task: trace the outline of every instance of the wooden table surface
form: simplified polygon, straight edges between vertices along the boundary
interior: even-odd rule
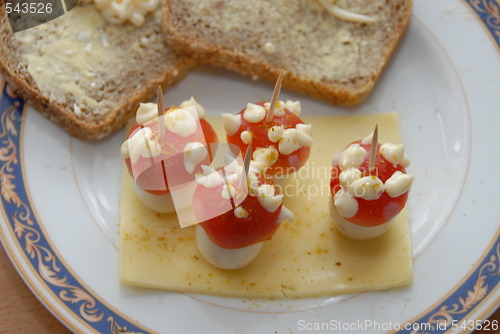
[[[65,327],[55,318],[51,314],[38,300],[24,283],[11,263],[7,255],[2,247],[0,247],[0,324],[0,333],[5,334],[22,334],[26,333],[49,334],[66,334],[71,332]],[[477,334],[495,334],[500,333],[500,331],[476,331]],[[500,308],[490,319],[495,319],[500,322]]]
[[[21,334],[28,333],[51,334],[70,333],[70,331],[55,318],[52,315],[38,300],[31,292],[19,275],[13,266],[3,248],[0,246],[0,321],[0,333],[5,334]]]

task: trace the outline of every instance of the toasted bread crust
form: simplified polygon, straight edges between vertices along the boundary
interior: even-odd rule
[[[3,74],[12,91],[45,116],[73,136],[86,140],[95,140],[104,138],[122,127],[130,117],[134,115],[140,102],[148,101],[153,98],[159,85],[166,90],[184,77],[190,70],[196,66],[196,62],[186,57],[178,57],[169,64],[168,68],[159,75],[151,77],[140,85],[136,87],[115,87],[116,90],[121,90],[125,93],[116,96],[122,97],[115,101],[114,108],[101,115],[79,117],[74,113],[72,105],[65,104],[49,98],[46,93],[41,91],[33,78],[21,64],[19,46],[15,41],[3,6],[0,6],[0,39],[2,47],[0,51],[0,70]]]
[[[374,86],[399,43],[407,27],[411,14],[412,0],[388,0],[387,3],[391,8],[392,17],[383,19],[390,20],[390,28],[385,28],[390,34],[383,40],[384,44],[379,56],[379,61],[373,67],[369,76],[361,78],[351,77],[345,79],[346,83],[337,82],[333,76],[328,77],[328,73],[321,77],[308,75],[307,70],[300,70],[288,68],[286,60],[280,59],[280,55],[276,55],[274,60],[269,57],[256,57],[254,53],[247,52],[248,44],[265,42],[256,39],[238,43],[233,47],[223,43],[224,38],[228,39],[235,38],[234,34],[223,30],[216,22],[214,28],[208,20],[199,22],[197,27],[190,26],[188,20],[184,17],[190,17],[192,13],[187,13],[187,8],[178,8],[182,5],[176,0],[166,0],[163,9],[163,17],[162,26],[165,40],[176,52],[188,55],[202,63],[225,68],[253,77],[259,77],[271,82],[275,81],[282,68],[286,70],[283,80],[283,86],[289,89],[309,95],[335,104],[348,106],[357,104],[364,100]],[[217,10],[224,11],[228,1],[219,1]],[[299,4],[299,6],[318,6],[317,1],[308,0],[308,4]],[[304,43],[295,45],[293,40],[290,46],[290,53],[295,48],[304,47]],[[218,40],[207,40],[207,34],[220,35]],[[310,12],[318,17],[318,8],[313,8]],[[309,15],[303,11],[302,15]],[[330,20],[337,20],[333,16]],[[278,12],[280,9],[272,8]],[[349,29],[353,26],[347,25]]]

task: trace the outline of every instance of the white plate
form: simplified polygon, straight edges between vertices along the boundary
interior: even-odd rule
[[[22,277],[48,309],[73,331],[111,333],[139,332],[182,333],[196,332],[241,333],[363,332],[385,332],[442,333],[444,326],[451,332],[465,332],[474,328],[474,319],[484,319],[498,306],[500,298],[500,207],[497,203],[499,182],[496,166],[500,163],[496,133],[500,119],[498,98],[500,71],[499,61],[500,27],[494,17],[495,10],[500,10],[499,2],[485,1],[456,2],[427,0],[414,3],[414,14],[406,36],[374,91],[364,103],[355,108],[339,108],[287,91],[282,92],[282,99],[300,99],[305,114],[322,114],[374,113],[396,110],[400,113],[404,140],[412,163],[409,170],[417,177],[409,204],[413,237],[414,283],[405,288],[356,295],[289,300],[269,300],[243,299],[136,289],[120,285],[118,281],[118,225],[120,174],[119,148],[123,137],[122,131],[101,142],[90,143],[71,138],[21,101],[3,92],[0,106],[0,181],[3,218],[0,222],[0,233],[3,244]],[[237,112],[248,102],[269,98],[273,85],[220,70],[203,68],[194,72],[166,94],[166,102],[176,104],[194,95],[210,113]],[[494,329],[495,324],[482,323]]]

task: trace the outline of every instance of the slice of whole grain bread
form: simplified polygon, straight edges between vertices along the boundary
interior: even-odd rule
[[[251,0],[165,0],[163,8],[164,17],[162,23],[165,41],[176,51],[190,56],[201,62],[230,69],[249,76],[258,77],[274,82],[283,67],[286,71],[283,83],[284,87],[311,95],[339,105],[355,105],[362,101],[372,89],[401,39],[411,16],[412,0],[365,0],[335,1],[337,6],[352,12],[374,19],[374,23],[350,22],[333,15],[316,0]]]
[[[12,33],[3,5],[0,8],[0,69],[14,92],[72,135],[84,139],[91,140],[103,138],[123,126],[128,118],[134,114],[139,104],[154,97],[158,84],[166,89],[184,77],[195,64],[194,60],[181,56],[177,56],[163,41],[160,27],[161,9],[147,16],[144,25],[137,27],[129,23],[118,25],[108,23],[92,5],[85,4],[77,6],[66,14],[52,21],[24,31]]]

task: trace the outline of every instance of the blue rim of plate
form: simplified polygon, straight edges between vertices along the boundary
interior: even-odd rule
[[[17,248],[24,253],[24,261],[30,264],[32,272],[37,274],[39,279],[52,294],[67,310],[88,327],[99,333],[123,334],[128,333],[146,333],[151,331],[133,322],[112,308],[98,296],[81,282],[79,278],[72,273],[52,245],[38,217],[30,199],[28,187],[25,178],[22,154],[23,138],[23,125],[27,109],[23,100],[10,94],[8,84],[1,84],[2,92],[0,96],[0,197],[1,208],[10,234],[14,236],[17,242]],[[9,248],[5,242],[4,247]],[[56,310],[52,310],[60,316]]]
[[[499,1],[483,0],[463,0],[466,4],[473,12],[478,18],[488,32],[498,50],[500,51],[500,5]]]
[[[91,330],[101,333],[121,334],[126,333],[148,333],[150,330],[136,323],[111,307],[76,277],[56,252],[35,212],[29,197],[28,186],[25,181],[24,169],[21,149],[22,145],[22,130],[26,108],[23,100],[8,94],[8,85],[1,84],[2,92],[0,99],[0,204],[6,221],[8,232],[15,237],[18,249],[22,251],[25,263],[29,263],[32,272],[37,273],[45,286],[72,315]],[[461,281],[440,300],[424,312],[406,323],[413,324],[423,324],[426,333],[431,334],[449,332],[452,323],[458,324],[469,320],[468,316],[477,308],[487,302],[491,294],[500,287],[500,232],[498,231],[476,264]],[[500,3],[486,0],[464,0],[478,17],[489,32],[497,47],[500,47],[500,20],[498,16],[500,9]],[[402,329],[392,333],[410,333],[410,330]],[[74,327],[66,319],[62,319],[69,326]],[[424,333],[418,330],[411,334]],[[446,320],[447,326],[440,325]],[[53,307],[51,311],[59,314]],[[4,247],[9,248],[5,242]]]

